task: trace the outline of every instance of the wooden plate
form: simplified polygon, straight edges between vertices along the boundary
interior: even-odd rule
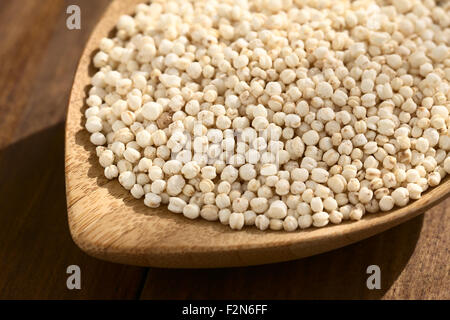
[[[90,77],[94,71],[91,65],[91,60],[101,39],[112,31],[121,14],[134,12],[135,5],[143,0],[116,0],[110,6],[92,34],[82,55],[76,75],[69,103],[65,140],[66,144],[65,157],[66,187],[69,225],[73,240],[83,250],[90,255],[102,259],[120,263],[145,266],[195,268],[223,267],[253,265],[290,260],[317,254],[344,246],[374,235],[417,216],[445,198],[450,193],[450,183],[448,178],[439,186],[425,193],[422,198],[405,207],[387,213],[367,214],[361,221],[351,222],[289,233],[269,231],[262,232],[253,227],[238,231],[234,231],[218,222],[209,222],[202,220],[192,221],[178,214],[171,213],[165,208],[151,209],[145,206],[142,199],[136,201],[116,180],[110,181],[106,179],[95,155],[95,147],[89,142],[89,134],[83,129],[86,92],[89,88]]]

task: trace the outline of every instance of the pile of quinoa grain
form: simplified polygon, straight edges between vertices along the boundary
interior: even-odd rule
[[[98,71],[93,77],[87,105],[85,125],[107,179],[115,179],[136,198],[144,198],[145,205],[152,208],[167,204],[169,210],[191,219],[202,218],[228,225],[234,230],[253,225],[262,230],[294,230],[340,223],[345,220],[360,220],[364,215],[407,205],[430,187],[437,186],[450,171],[450,138],[448,129],[450,104],[450,1],[416,0],[363,0],[357,1],[315,0],[155,0],[148,4],[138,4],[134,16],[123,15],[118,20],[116,37],[102,39],[93,62]]]

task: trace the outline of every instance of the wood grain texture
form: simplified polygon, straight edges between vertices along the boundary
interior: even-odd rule
[[[143,266],[194,268],[226,267],[252,265],[284,261],[305,257],[335,249],[374,235],[415,217],[446,197],[450,192],[450,180],[446,179],[441,185],[428,191],[418,200],[405,207],[386,213],[368,214],[360,221],[289,233],[268,231],[262,232],[253,228],[245,228],[241,231],[233,231],[217,222],[191,221],[180,215],[170,213],[166,207],[151,209],[145,206],[142,200],[136,200],[116,180],[108,181],[103,175],[103,168],[97,163],[94,146],[89,142],[89,133],[83,129],[86,93],[90,86],[90,79],[93,69],[91,59],[97,50],[100,39],[112,31],[120,15],[125,13],[132,14],[134,6],[142,0],[117,0],[112,3],[94,31],[81,58],[75,79],[69,105],[66,129],[66,186],[69,221],[72,237],[82,250],[93,256],[110,261]]]
[[[0,18],[0,31],[2,35],[0,74],[0,108],[2,115],[0,119],[0,246],[0,299],[81,299],[86,298],[109,299],[113,298],[130,299],[138,297],[146,269],[111,264],[91,258],[80,251],[72,242],[67,225],[64,179],[64,121],[67,103],[77,62],[89,34],[99,16],[109,2],[105,0],[87,1],[73,1],[7,0],[1,2]],[[68,31],[65,26],[66,8],[69,4],[78,4],[82,11],[82,31]],[[82,290],[69,291],[66,286],[66,268],[71,264],[79,265],[82,273]]]
[[[109,1],[105,0],[75,0],[69,1],[47,0],[2,0],[0,4],[0,32],[2,36],[0,74],[0,191],[0,299],[57,299],[116,298],[129,299],[141,297],[147,299],[182,298],[250,298],[305,299],[323,298],[450,299],[449,267],[450,227],[448,216],[450,200],[446,200],[423,215],[375,236],[344,248],[296,261],[253,267],[218,269],[168,270],[156,268],[143,269],[104,262],[89,257],[81,252],[71,240],[67,226],[64,184],[64,128],[63,119],[77,62],[91,29]],[[66,6],[77,3],[82,9],[82,31],[69,31],[60,25],[64,22]],[[368,291],[365,285],[365,268],[370,264],[379,264],[382,271],[382,290]],[[66,287],[66,267],[71,264],[80,265],[82,272],[82,291],[69,291]],[[148,276],[144,286],[147,269]]]
[[[446,209],[450,204],[450,199],[446,199],[442,204],[411,220],[380,234],[346,247],[319,255],[289,262],[259,266],[221,269],[169,269],[151,268],[141,296],[142,299],[319,299],[450,299],[450,286],[448,249],[450,245],[450,222],[446,215]],[[381,272],[381,290],[369,290],[366,286],[367,275],[366,270],[369,265],[379,265]]]

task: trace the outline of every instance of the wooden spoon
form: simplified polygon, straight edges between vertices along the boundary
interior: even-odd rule
[[[69,104],[66,131],[65,171],[69,226],[74,241],[83,250],[94,257],[115,262],[145,266],[195,268],[223,267],[252,265],[283,261],[305,257],[341,247],[374,235],[406,221],[422,213],[446,197],[450,191],[450,182],[447,178],[439,186],[428,191],[418,200],[406,206],[387,213],[367,214],[362,220],[293,232],[258,231],[255,227],[248,227],[241,231],[234,231],[218,222],[210,222],[200,219],[192,221],[180,215],[169,212],[166,207],[151,209],[145,206],[142,199],[136,200],[116,180],[110,181],[106,179],[95,155],[95,147],[89,142],[89,134],[83,129],[86,92],[89,90],[90,78],[94,71],[90,62],[97,49],[101,38],[109,34],[113,29],[121,14],[132,14],[136,4],[144,0],[116,0],[111,4],[93,32],[81,58],[74,82]]]

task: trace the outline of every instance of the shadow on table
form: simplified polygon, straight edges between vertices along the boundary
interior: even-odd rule
[[[24,138],[0,150],[0,299],[133,299],[139,297],[141,286],[146,274],[146,269],[142,268],[109,263],[90,257],[77,248],[71,238],[68,227],[64,177],[64,122]],[[68,275],[65,269],[70,265],[78,265],[81,269],[81,290],[68,290],[66,283]]]
[[[202,270],[198,269],[191,270],[161,269],[151,268],[148,274],[146,286],[141,298],[146,299],[164,299],[168,298],[185,299],[380,299],[396,280],[408,262],[413,252],[420,233],[423,221],[423,214],[410,221],[377,235],[352,245],[326,253],[290,262],[243,268]],[[378,265],[381,270],[381,290],[369,290],[366,285],[367,278],[371,275],[365,272],[370,265]]]
[[[380,299],[399,276],[413,252],[421,231],[423,220],[423,214],[412,220],[372,237],[349,246],[326,253],[294,261],[260,266],[217,269],[169,269],[149,268],[147,281],[141,296],[145,299]],[[76,142],[92,153],[89,159],[91,167],[88,173],[89,177],[97,177],[98,187],[106,187],[113,196],[124,199],[124,204],[136,208],[136,212],[143,212],[140,200],[133,199],[116,181],[108,181],[103,175],[93,147],[89,142],[87,132],[81,131],[76,133]],[[369,265],[378,265],[381,271],[381,289],[368,290],[366,283],[367,278],[371,275],[366,272]],[[167,219],[180,219],[179,217],[157,213]],[[198,221],[186,221],[186,223],[198,223]]]

